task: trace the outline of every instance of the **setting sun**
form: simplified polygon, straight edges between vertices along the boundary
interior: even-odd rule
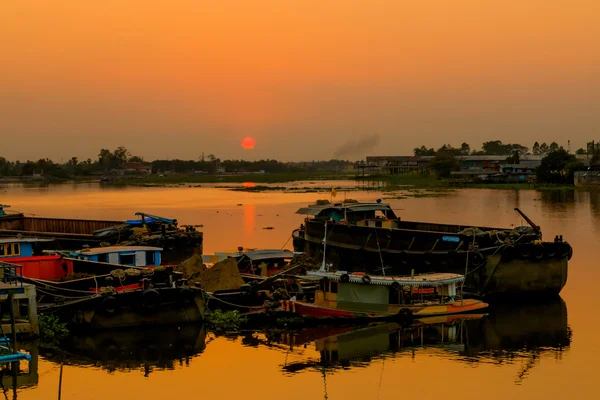
[[[242,140],[241,144],[244,149],[253,149],[255,145],[255,141],[254,139],[250,137],[247,137]]]

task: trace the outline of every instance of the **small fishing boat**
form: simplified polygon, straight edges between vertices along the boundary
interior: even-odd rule
[[[467,313],[484,310],[489,305],[477,299],[462,299],[457,290],[457,285],[464,281],[464,275],[448,273],[433,273],[406,277],[392,276],[372,276],[362,273],[349,273],[344,271],[330,272],[322,270],[307,273],[307,278],[312,277],[320,282],[319,289],[315,291],[313,299],[282,300],[282,309],[306,317],[329,319],[356,319],[363,320],[392,319],[396,318],[407,321],[424,318]]]

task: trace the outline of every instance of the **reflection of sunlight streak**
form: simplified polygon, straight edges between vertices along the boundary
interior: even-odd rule
[[[253,182],[244,182],[243,185],[244,188],[253,188],[255,187],[255,183]]]
[[[256,212],[254,204],[244,204],[243,209],[244,229],[245,233],[250,234],[254,232],[255,228],[255,224]]]

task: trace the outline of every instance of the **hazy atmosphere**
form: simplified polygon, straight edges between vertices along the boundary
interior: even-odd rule
[[[1,152],[8,159],[96,157],[100,148],[113,148],[121,145],[146,158],[198,158],[203,151],[225,158],[307,160],[339,157],[358,159],[366,155],[411,154],[414,147],[466,142],[477,149],[481,142],[496,139],[531,146],[536,140],[582,147],[600,131],[600,3],[596,0],[572,0],[486,1],[474,0],[403,2],[393,0],[357,1],[221,0],[217,2],[182,0],[75,2],[71,0],[11,0],[0,2],[0,133],[11,149]],[[248,135],[257,141],[254,150],[243,150],[239,142]]]

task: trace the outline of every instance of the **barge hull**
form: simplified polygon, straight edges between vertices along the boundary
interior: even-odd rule
[[[334,269],[343,270],[350,272],[364,272],[381,275],[382,263],[386,274],[401,275],[410,275],[413,270],[415,274],[436,272],[466,274],[465,288],[474,291],[476,295],[487,297],[518,297],[558,295],[566,283],[568,272],[568,257],[540,260],[535,260],[516,258],[510,261],[503,261],[499,254],[487,257],[485,263],[476,269],[471,267],[466,268],[465,262],[451,263],[448,259],[440,258],[440,262],[425,266],[421,263],[411,263],[405,264],[402,253],[383,248],[380,252],[375,248],[359,247],[336,242],[327,241],[326,263],[331,264]],[[323,256],[323,243],[307,240],[299,235],[293,235],[294,251],[301,251],[316,259],[321,260]]]

